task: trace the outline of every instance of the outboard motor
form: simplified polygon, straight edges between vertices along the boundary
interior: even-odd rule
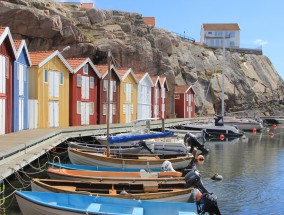
[[[205,193],[196,201],[197,209],[198,214],[203,214],[208,213],[210,214],[221,215],[221,213],[218,207],[217,202],[217,196],[212,193]]]
[[[213,119],[215,119],[215,126],[224,126],[223,116],[217,116]]]
[[[154,154],[154,153],[147,145],[145,141],[140,140],[138,143],[138,145],[143,147],[147,150],[152,154]]]
[[[203,193],[208,193],[207,189],[204,186],[201,180],[201,174],[195,169],[189,169],[189,170],[185,176],[185,180],[187,188],[188,187],[194,187],[200,190],[202,194]]]
[[[201,154],[208,154],[209,151],[204,147],[205,146],[201,144],[193,134],[189,133],[187,133],[184,138],[185,143],[186,143],[191,147],[189,152],[192,153],[192,152],[195,147],[203,153]]]

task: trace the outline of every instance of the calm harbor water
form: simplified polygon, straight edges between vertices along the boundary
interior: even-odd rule
[[[284,126],[278,126],[276,129],[270,128],[270,131],[265,130],[261,133],[255,134],[248,132],[242,138],[230,141],[218,141],[206,142],[206,147],[210,149],[209,153],[205,158],[204,163],[197,163],[197,167],[202,175],[202,180],[206,189],[218,196],[218,204],[222,214],[234,214],[238,215],[255,214],[270,214],[277,215],[283,214],[284,206],[284,144]],[[13,214],[17,215],[21,214],[14,200],[11,206],[6,212],[6,214]],[[216,172],[224,177],[222,181],[214,181],[210,179]],[[13,185],[19,185],[14,178]],[[269,136],[269,132],[274,133],[274,137]],[[43,163],[46,161],[46,157],[40,162]],[[44,173],[40,176],[45,177]]]

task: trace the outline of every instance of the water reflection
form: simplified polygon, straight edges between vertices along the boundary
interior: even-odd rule
[[[206,187],[210,192],[214,192],[218,197],[218,204],[224,214],[282,214],[284,198],[282,194],[284,190],[282,185],[284,174],[284,153],[283,128],[278,128],[268,131],[266,130],[261,133],[246,133],[244,138],[235,141],[210,141],[206,142],[206,146],[210,151],[203,164],[197,164],[197,168],[201,171],[204,183]],[[223,181],[214,181],[210,179],[216,172],[224,177]],[[273,132],[273,136],[268,132]]]

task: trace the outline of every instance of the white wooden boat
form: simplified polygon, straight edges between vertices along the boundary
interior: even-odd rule
[[[261,121],[257,121],[253,119],[242,119],[228,118],[224,118],[224,125],[228,125],[235,126],[239,129],[245,131],[253,131],[251,130],[256,129],[257,131],[261,131],[264,127],[263,128],[263,123]]]
[[[150,201],[126,199],[92,196],[77,194],[70,194],[46,192],[18,191],[16,191],[15,195],[19,206],[23,215],[45,215],[49,214],[58,215],[80,215],[84,214],[101,215],[154,215],[152,214],[161,215],[193,215],[197,214],[197,209],[195,203],[166,202]]]
[[[75,142],[69,142],[68,145],[69,147],[74,148],[85,149],[98,151],[96,152],[100,153],[106,153],[107,149],[106,146],[103,146],[95,144],[91,144]],[[129,146],[110,146],[109,149],[111,153],[134,153],[136,154],[142,151],[144,147],[143,146],[139,146],[139,144],[135,144],[137,145]]]
[[[158,168],[162,166],[163,162],[167,160],[171,162],[174,169],[181,169],[187,167],[193,157],[191,154],[186,154],[164,155],[159,155],[163,157],[162,159],[158,154],[152,155],[153,154],[145,155],[126,155],[124,154],[120,155],[116,155],[112,154],[108,156],[104,154],[94,153],[91,151],[85,150],[75,149],[68,147],[68,152],[69,158],[72,164],[85,165],[94,165],[110,167],[134,168],[146,169],[153,168]]]

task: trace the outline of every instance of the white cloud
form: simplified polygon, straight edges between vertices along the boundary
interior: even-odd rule
[[[263,46],[264,45],[268,44],[268,42],[264,40],[260,39],[258,39],[254,41],[255,44]]]

